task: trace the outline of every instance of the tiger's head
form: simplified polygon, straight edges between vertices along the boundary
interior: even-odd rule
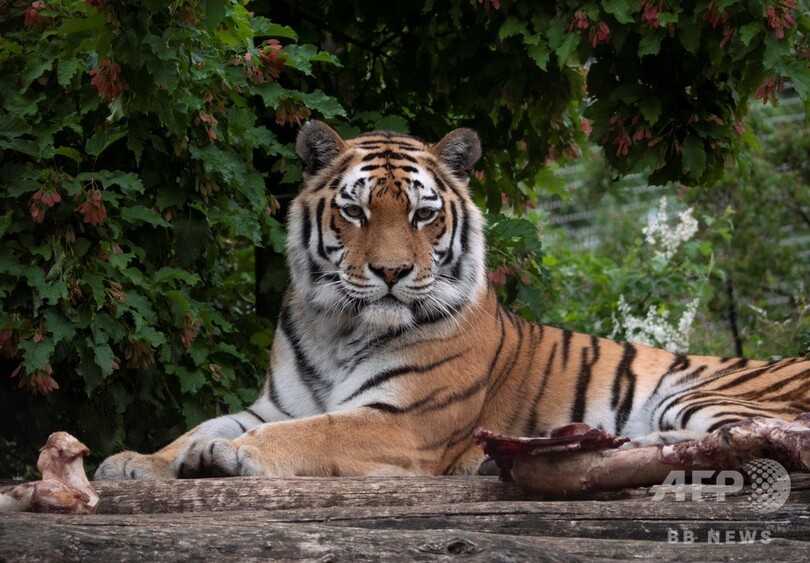
[[[477,133],[468,129],[456,129],[432,146],[410,136],[378,131],[345,140],[324,123],[313,121],[302,126],[295,148],[304,166],[305,182],[288,215],[288,260],[294,289],[322,313],[340,316],[342,322],[363,324],[371,331],[406,329],[450,317],[470,303],[485,286],[483,217],[468,193],[469,174],[482,153]]]

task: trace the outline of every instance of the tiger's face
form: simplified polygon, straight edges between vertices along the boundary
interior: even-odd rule
[[[288,223],[288,260],[294,286],[320,312],[340,317],[343,323],[360,323],[372,331],[399,330],[450,317],[473,300],[485,285],[482,215],[469,197],[467,185],[470,171],[480,156],[480,143],[476,134],[467,128],[454,131],[433,146],[410,137],[389,133],[370,133],[345,141],[322,122],[310,122],[302,128],[295,148],[305,167],[305,186],[291,207]]]

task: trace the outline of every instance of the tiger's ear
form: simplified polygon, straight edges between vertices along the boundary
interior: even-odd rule
[[[311,175],[316,174],[333,160],[343,150],[345,143],[333,129],[324,123],[316,120],[312,120],[304,124],[298,134],[295,149],[296,153],[303,163],[305,173]]]
[[[480,140],[476,132],[467,128],[460,128],[452,131],[432,147],[432,151],[440,161],[444,163],[457,178],[466,181],[471,173],[474,166],[481,156],[482,152]]]

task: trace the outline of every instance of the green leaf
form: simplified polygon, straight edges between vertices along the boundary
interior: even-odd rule
[[[190,217],[186,218],[181,217],[174,220],[172,224],[175,235],[175,243],[174,247],[177,264],[182,267],[190,265],[195,260],[206,251],[210,244],[212,235],[209,227],[206,221]]]
[[[203,22],[204,26],[207,31],[214,31],[226,15],[226,5],[230,3],[223,0],[202,0],[200,3],[204,13]]]
[[[54,154],[65,156],[71,159],[77,164],[81,164],[81,154],[77,150],[70,147],[60,146],[54,150]]]
[[[180,269],[166,266],[159,269],[153,276],[154,283],[161,284],[169,282],[178,281],[191,286],[198,284],[200,281],[200,277],[195,273]]]
[[[100,344],[93,347],[95,362],[100,369],[103,376],[109,376],[114,370],[114,354],[111,348],[108,344]]]
[[[550,53],[544,42],[536,45],[528,45],[526,49],[529,56],[537,65],[542,70],[547,70],[547,65],[550,57]]]
[[[526,30],[526,23],[513,16],[509,16],[502,24],[498,32],[498,36],[500,40],[520,34],[525,34]]]
[[[122,128],[113,128],[109,129],[99,128],[94,135],[89,138],[85,145],[85,149],[90,155],[98,157],[101,153],[114,143],[127,135],[127,130]]]
[[[686,51],[692,54],[697,54],[700,47],[701,35],[703,26],[702,22],[691,18],[687,18],[680,21],[678,27],[678,36]]]
[[[747,47],[749,46],[753,38],[760,34],[763,30],[763,26],[761,22],[757,21],[756,22],[752,22],[740,27],[739,32],[739,37],[743,44]]]
[[[55,349],[55,343],[51,338],[45,337],[39,343],[32,340],[21,340],[18,347],[25,352],[24,359],[24,364],[25,370],[29,373],[41,370],[48,364]]]
[[[263,37],[265,36],[287,38],[297,42],[298,37],[295,31],[290,27],[273,23],[267,18],[260,16],[255,16],[251,18],[251,25],[255,37]]]
[[[45,319],[48,332],[52,335],[54,343],[71,340],[76,333],[76,328],[74,324],[67,320],[58,309],[51,307],[44,313],[43,318]]]
[[[170,223],[166,221],[158,214],[152,210],[142,205],[136,205],[131,207],[125,207],[121,209],[121,215],[122,219],[131,223],[145,223],[156,226],[164,227],[171,227]]]
[[[799,96],[803,100],[810,100],[810,69],[805,61],[796,60],[785,63],[783,72],[786,78],[790,80]]]
[[[640,105],[640,110],[648,124],[652,125],[656,124],[660,116],[662,108],[660,98],[656,97],[646,97],[641,100]]]
[[[703,174],[706,164],[706,154],[703,141],[698,137],[694,135],[689,135],[681,145],[681,149],[683,160],[684,169],[689,172],[694,179],[699,179]]]
[[[64,88],[68,86],[73,76],[84,68],[84,64],[81,60],[74,58],[69,58],[65,59],[60,59],[57,68],[57,83]]]
[[[284,254],[286,251],[286,233],[284,227],[279,221],[272,217],[268,218],[270,226],[270,241],[274,251],[280,254]]]
[[[655,55],[659,53],[662,40],[665,35],[661,32],[657,32],[649,31],[643,35],[639,44],[638,52],[639,58],[648,55]]]
[[[405,134],[409,134],[409,125],[406,119],[397,115],[389,115],[391,116],[386,116],[379,119],[374,123],[374,129],[392,131]]]
[[[184,393],[191,394],[195,393],[201,389],[206,382],[205,374],[201,369],[189,370],[181,366],[177,368],[177,374],[179,377],[181,391]]]
[[[624,24],[633,23],[634,19],[632,14],[632,10],[627,0],[602,0],[601,4],[604,10],[615,17],[618,22]]]
[[[341,106],[337,99],[327,95],[320,90],[316,90],[310,93],[301,94],[300,98],[308,108],[321,114],[323,118],[328,120],[337,117],[346,117],[345,109]]]
[[[572,33],[568,33],[565,37],[560,45],[554,51],[558,61],[558,66],[563,67],[569,61],[579,45],[579,35]]]

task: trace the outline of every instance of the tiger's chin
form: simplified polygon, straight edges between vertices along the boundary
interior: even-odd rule
[[[371,332],[377,332],[400,328],[406,328],[414,324],[415,319],[413,313],[407,305],[393,298],[385,298],[380,300],[366,305],[360,313],[360,319],[362,324]]]

